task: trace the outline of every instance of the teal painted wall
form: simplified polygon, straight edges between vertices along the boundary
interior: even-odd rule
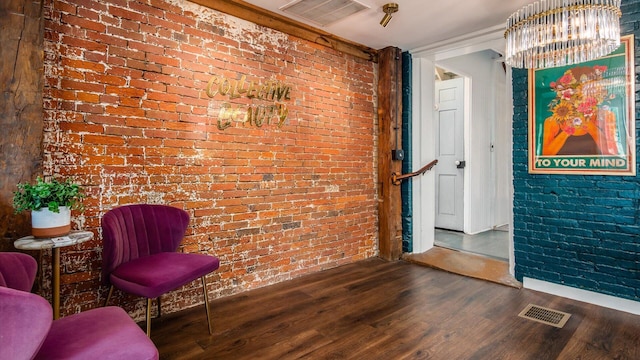
[[[402,145],[405,155],[402,165],[402,172],[407,173],[412,171],[411,162],[412,164],[412,124],[411,120],[412,116],[412,89],[411,85],[412,75],[412,58],[410,53],[404,52],[402,56]],[[412,231],[413,221],[412,215],[413,211],[412,200],[412,181],[403,181],[401,186],[402,206],[402,246],[403,252],[413,252],[413,235]]]
[[[514,69],[513,76],[514,108],[513,127],[514,241],[516,278],[520,280],[527,277],[628,299],[640,302],[640,178],[636,176],[538,175],[528,174],[527,150],[528,98],[528,74],[526,70]],[[637,140],[640,133],[640,80],[640,0],[622,0],[622,35],[635,34],[636,103],[635,122]],[[636,139],[636,157],[640,145]]]

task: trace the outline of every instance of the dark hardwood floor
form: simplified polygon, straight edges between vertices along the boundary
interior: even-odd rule
[[[159,349],[161,359],[484,359],[640,359],[640,316],[612,310],[525,289],[518,289],[454,274],[401,261],[389,263],[379,259],[371,259],[211,302],[214,335],[209,336],[202,306],[153,320],[152,339]],[[566,325],[561,329],[518,317],[518,313],[529,303],[573,314]]]

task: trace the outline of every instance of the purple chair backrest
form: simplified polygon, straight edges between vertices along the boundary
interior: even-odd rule
[[[0,359],[31,359],[41,346],[51,326],[53,319],[52,309],[48,302],[43,298],[30,292],[34,282],[37,269],[37,263],[35,259],[27,254],[14,252],[0,252]]]
[[[185,211],[171,206],[146,204],[137,204],[118,207],[107,212],[102,219],[103,253],[102,282],[109,285],[109,274],[121,264],[139,258],[162,252],[175,252],[183,239],[189,223],[189,214]]]
[[[27,292],[4,287],[0,287],[0,359],[8,359],[17,360],[33,358],[42,345],[51,327],[53,320],[52,306],[43,298],[35,294]]]
[[[0,286],[30,292],[33,286],[37,269],[37,263],[34,258],[27,254],[15,252],[0,252]]]

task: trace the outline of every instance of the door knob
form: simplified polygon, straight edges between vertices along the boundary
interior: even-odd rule
[[[455,163],[456,167],[460,169],[464,168],[466,165],[466,161],[464,161],[456,160]]]

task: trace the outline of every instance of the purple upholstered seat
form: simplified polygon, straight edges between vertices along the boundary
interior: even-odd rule
[[[147,336],[150,332],[150,304],[152,299],[189,283],[198,278],[202,279],[205,306],[210,333],[212,333],[208,305],[205,276],[219,268],[219,259],[213,256],[202,254],[176,252],[184,236],[189,223],[189,215],[185,211],[171,206],[144,204],[136,204],[118,207],[107,212],[102,219],[103,241],[103,258],[102,279],[104,283],[112,286],[105,302],[108,303],[114,287],[126,292],[147,298]]]
[[[79,360],[96,359],[110,359],[117,360],[126,359],[137,360],[158,359],[158,351],[153,343],[140,328],[122,308],[113,306],[94,309],[58,319],[53,322],[51,329],[35,359],[75,359]]]
[[[126,292],[149,298],[155,298],[194,280],[215,270],[218,266],[217,258],[201,254],[167,253],[159,253],[122,264],[112,272],[110,279],[116,287]]]
[[[10,359],[14,360],[29,359],[126,359],[136,360],[158,359],[158,352],[154,344],[123,309],[116,307],[108,307],[95,309],[72,315],[53,321],[52,309],[48,302],[38,295],[17,289],[6,287],[0,287],[0,359]],[[29,282],[28,289],[32,286],[37,266],[36,261],[28,255],[22,253],[0,252],[0,276],[5,280],[5,284],[19,284],[23,289],[26,285],[25,281]]]

